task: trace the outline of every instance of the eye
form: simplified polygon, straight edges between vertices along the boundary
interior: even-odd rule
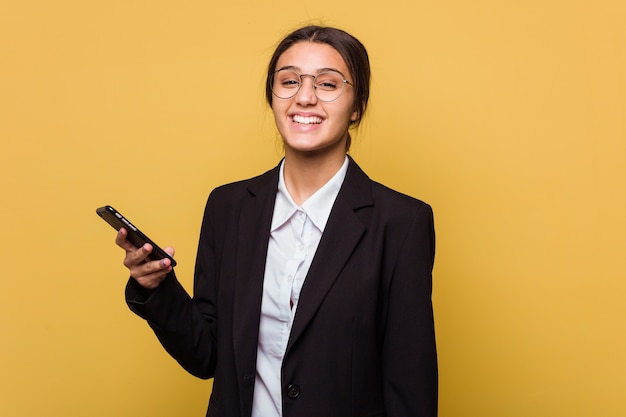
[[[280,84],[284,87],[289,88],[295,87],[299,85],[299,81],[294,79],[284,79],[286,80],[281,80]]]
[[[317,87],[325,90],[333,90],[337,88],[337,86],[336,84],[331,82],[326,81],[324,82],[319,82],[317,83]]]
[[[316,87],[323,90],[329,91],[333,91],[339,88],[343,80],[339,74],[333,73],[320,73],[316,78]]]
[[[275,75],[275,85],[279,86],[285,89],[294,89],[299,87],[300,83],[300,79],[299,75],[292,71],[288,70],[279,70]]]

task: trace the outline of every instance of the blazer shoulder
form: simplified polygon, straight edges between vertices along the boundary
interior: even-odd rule
[[[416,198],[400,192],[371,179],[359,166],[351,157],[350,159],[350,165],[345,184],[346,185],[344,194],[347,199],[352,202],[354,208],[367,207],[371,206],[384,211],[388,209],[397,210],[401,212],[413,212],[416,210],[423,209],[427,211],[432,211],[431,207],[425,202]]]
[[[257,176],[221,185],[213,189],[209,195],[208,203],[217,204],[238,201],[242,198],[253,195],[268,190],[277,189],[278,177],[278,167],[275,167]]]
[[[409,195],[400,192],[373,180],[371,182],[372,195],[375,205],[399,212],[414,212],[418,211],[423,212],[432,212],[432,207],[424,201]]]

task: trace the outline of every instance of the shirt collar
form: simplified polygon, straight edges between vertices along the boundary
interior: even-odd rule
[[[349,163],[348,157],[346,156],[343,164],[337,172],[330,180],[303,203],[301,207],[297,206],[291,197],[286,187],[284,179],[284,159],[281,163],[280,167],[278,188],[271,228],[272,232],[281,226],[291,218],[296,211],[300,210],[304,211],[318,229],[323,232],[336,198],[342,185],[346,175]]]

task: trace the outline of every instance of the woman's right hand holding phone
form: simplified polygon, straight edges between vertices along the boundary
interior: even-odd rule
[[[148,258],[153,248],[148,242],[139,248],[135,247],[127,238],[127,232],[125,228],[121,228],[118,233],[115,241],[117,245],[124,249],[126,253],[123,264],[130,270],[130,276],[138,282],[143,287],[149,289],[157,288],[163,281],[172,268],[170,259],[152,260]],[[163,250],[171,256],[174,256],[174,248],[166,246]]]

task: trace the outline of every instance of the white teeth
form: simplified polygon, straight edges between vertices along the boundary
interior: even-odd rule
[[[292,119],[293,119],[294,122],[302,124],[318,124],[322,122],[322,118],[320,117],[315,116],[307,117],[298,115],[294,115]]]

